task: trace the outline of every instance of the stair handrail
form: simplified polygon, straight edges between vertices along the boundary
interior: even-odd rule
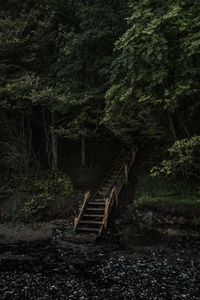
[[[125,148],[123,148],[120,153],[116,159],[114,164],[113,166],[109,171],[103,181],[98,188],[94,194],[92,198],[95,198],[98,193],[98,192],[110,176],[112,172],[115,167],[116,164],[124,152],[125,150]]]
[[[130,167],[134,161],[132,160],[135,159],[135,156],[137,152],[137,148],[135,148],[133,147],[129,152],[126,157],[121,167],[115,177],[113,181],[113,183],[110,188],[106,195],[104,196],[107,197],[111,192],[113,187],[118,179],[120,174],[126,163],[130,157],[131,154],[132,157]],[[132,156],[132,154],[135,149],[135,155]],[[114,166],[112,169],[113,171]]]
[[[116,191],[115,190],[115,185],[112,189],[112,190],[109,196],[106,198],[105,205],[104,215],[103,224],[104,229],[108,228],[107,227],[107,224],[109,212],[110,207],[112,207],[112,201],[113,195],[114,195]]]
[[[79,213],[79,216],[75,218],[74,219],[74,231],[78,225],[81,215],[86,205],[87,201],[88,197],[89,199],[90,192],[88,191],[85,195],[83,204]],[[98,188],[96,192],[92,197],[92,199],[95,198],[95,197],[98,192],[98,191],[103,185],[109,177],[113,170],[117,162],[120,158],[124,152],[125,150],[125,148],[123,148],[115,161],[115,162],[112,168],[107,175],[104,180],[103,183],[102,182],[99,188]],[[86,194],[88,194],[87,196],[86,198]]]
[[[103,224],[102,224],[105,230],[107,227],[107,223],[108,215],[109,203],[109,199],[107,196],[105,203],[105,209],[104,213]]]
[[[114,185],[119,177],[120,174],[122,170],[125,166],[131,155],[132,157],[133,158],[132,154],[134,150],[135,149],[135,153],[134,158],[135,159],[135,156],[137,152],[137,148],[136,148],[132,148],[127,155],[126,158],[123,163],[120,169],[116,175],[115,177],[115,181],[111,187]],[[132,159],[131,158],[131,162],[129,166],[128,167],[128,171],[129,171],[131,166],[134,162],[134,160]]]
[[[74,219],[74,231],[78,225],[81,215],[86,205],[88,199],[90,195],[90,191],[87,191],[84,196],[84,200],[79,213],[78,217]]]
[[[134,162],[137,151],[137,150],[138,149],[133,147],[129,152],[126,157],[120,169],[115,177],[115,180],[114,180],[112,185],[107,194],[106,197],[105,205],[104,216],[101,229],[100,230],[99,234],[101,234],[102,228],[106,229],[107,227],[109,211],[112,207],[112,200],[113,196],[115,196],[115,200],[117,203],[117,198],[116,189],[115,185],[117,180],[118,179],[121,172],[124,167],[129,159],[131,154],[131,161],[127,171],[129,171],[131,166]]]
[[[110,187],[109,190],[105,196],[105,204],[104,217],[102,223],[101,230],[100,228],[99,234],[100,234],[103,227],[106,229],[109,212],[113,204],[112,198],[115,196],[115,201],[117,201],[118,196],[116,188],[116,183],[120,175],[123,168],[127,165],[127,174],[135,160],[135,157],[137,152],[137,148],[133,147],[126,156],[123,157],[123,160],[121,168],[118,171],[115,177],[114,178],[113,182]],[[78,217],[74,219],[74,229],[75,231],[79,223],[80,218],[85,207],[87,203],[87,201],[90,195],[89,191],[85,193],[84,200],[81,208]],[[104,184],[110,176],[112,172],[120,158],[123,154],[125,150],[125,148],[123,148],[116,160],[112,168],[105,178],[103,182],[97,190],[97,192],[93,195],[92,199],[94,198],[100,189]],[[130,158],[131,155],[131,160],[129,164],[127,164],[127,163]],[[124,183],[123,181],[122,186]]]

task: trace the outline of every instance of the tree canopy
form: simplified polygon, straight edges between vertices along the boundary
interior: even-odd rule
[[[0,164],[3,169],[17,172],[26,177],[30,168],[38,163],[54,170],[58,168],[59,160],[58,145],[61,138],[80,141],[82,145],[82,158],[84,163],[85,138],[102,138],[106,131],[128,145],[135,143],[141,146],[151,143],[163,143],[166,150],[179,151],[177,147],[179,141],[182,149],[188,149],[188,145],[194,145],[196,154],[200,135],[199,117],[200,45],[200,4],[198,0],[190,0],[166,1],[162,0],[118,1],[105,0],[51,1],[15,1],[8,0],[0,5],[0,55],[1,59],[0,78],[0,109],[1,113],[0,146],[1,153]],[[189,165],[191,175],[199,172],[198,163],[195,158],[195,166]]]

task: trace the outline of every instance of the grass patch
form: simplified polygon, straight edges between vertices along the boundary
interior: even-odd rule
[[[138,180],[135,202],[137,203],[146,202],[166,202],[170,204],[187,204],[196,205],[200,206],[200,192],[197,186],[189,186],[183,181],[177,179],[162,177],[163,176],[152,177],[148,175],[142,175]]]

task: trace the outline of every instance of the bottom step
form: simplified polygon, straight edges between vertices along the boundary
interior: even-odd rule
[[[82,227],[80,228],[76,228],[76,231],[82,230],[80,231],[86,231],[97,232],[100,230],[97,228],[92,228]]]

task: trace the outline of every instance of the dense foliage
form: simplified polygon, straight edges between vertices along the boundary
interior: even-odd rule
[[[126,25],[124,18],[128,9],[125,1],[80,1],[38,1],[34,4],[28,1],[24,2],[16,1],[13,7],[13,1],[9,1],[2,5],[0,24],[1,31],[0,35],[1,77],[0,89],[1,97],[0,103],[1,115],[1,150],[2,154],[0,163],[3,168],[8,168],[13,171],[19,171],[23,177],[27,174],[30,166],[44,161],[52,170],[56,170],[58,166],[58,141],[57,137],[61,136],[69,139],[82,141],[82,160],[85,165],[85,137],[97,137],[100,133],[99,127],[104,113],[104,95],[108,85],[110,67],[112,60],[112,54],[114,43],[123,32]]]
[[[165,135],[160,133],[162,129],[174,140],[195,134],[199,134],[198,127],[198,110],[199,102],[197,97],[199,90],[199,68],[200,34],[199,30],[200,20],[200,8],[199,1],[151,1],[143,0],[141,1],[132,1],[131,4],[132,15],[128,18],[128,29],[116,43],[114,48],[117,52],[117,57],[112,66],[112,71],[110,80],[111,85],[106,95],[107,101],[107,107],[106,120],[111,127],[119,134],[126,129],[133,134],[138,129],[147,135],[156,134]],[[116,112],[120,110],[121,114]]]
[[[55,171],[59,168],[60,156],[64,151],[62,139],[80,141],[80,153],[83,167],[87,164],[85,157],[88,139],[102,139],[106,137],[114,136],[128,145],[135,143],[140,147],[152,144],[163,145],[164,155],[170,147],[171,158],[164,160],[159,170],[168,174],[182,174],[186,179],[200,176],[200,166],[198,158],[200,142],[199,110],[200,56],[200,0],[179,0],[175,1],[153,0],[128,1],[96,0],[26,1],[8,0],[0,5],[0,125],[0,160],[1,174],[16,174],[21,178],[27,178],[32,170],[46,168]]]
[[[178,151],[179,139],[183,152],[187,152],[188,146],[197,153],[200,145],[199,140],[199,107],[200,59],[200,1],[170,1],[142,0],[140,1],[132,1],[130,6],[132,13],[128,20],[128,29],[115,44],[116,58],[113,63],[110,79],[110,87],[106,93],[107,105],[104,119],[108,127],[127,142],[137,141],[140,145],[157,141],[162,143],[166,149],[175,142],[172,148],[174,153]],[[200,169],[197,163],[191,171],[190,155],[184,155],[185,163],[187,162],[187,169],[185,168],[183,173],[188,177],[199,173]],[[183,172],[183,167],[179,168]]]

